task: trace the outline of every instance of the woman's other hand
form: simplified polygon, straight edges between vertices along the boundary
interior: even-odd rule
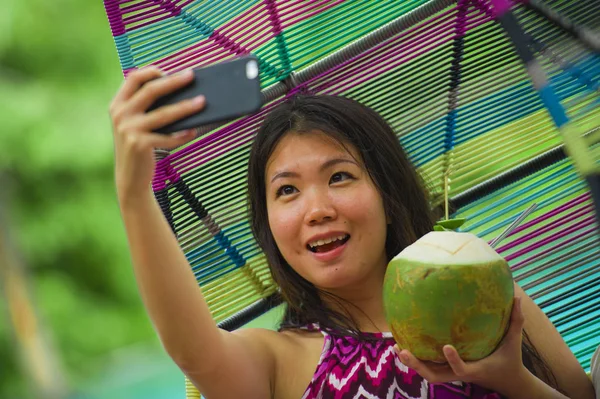
[[[150,112],[145,112],[158,98],[185,86],[193,80],[193,72],[190,70],[165,77],[161,71],[154,66],[131,72],[115,96],[110,106],[110,114],[114,134],[115,152],[115,176],[118,196],[121,203],[131,199],[134,203],[137,196],[147,194],[153,177],[155,161],[153,152],[155,148],[174,149],[186,143],[195,137],[194,130],[189,130],[169,135],[153,133],[156,129],[202,110],[205,102],[202,96],[161,107]]]
[[[542,388],[543,383],[529,372],[523,364],[521,346],[524,321],[520,298],[515,298],[511,315],[510,326],[502,341],[495,351],[487,357],[477,361],[467,362],[463,361],[454,347],[450,345],[446,345],[443,350],[448,363],[439,363],[425,362],[418,359],[407,350],[399,351],[397,345],[395,349],[402,363],[411,368],[424,378],[431,383],[440,383],[460,381],[476,384],[499,393],[511,399],[524,397],[531,398],[563,398],[564,396],[554,391],[557,395],[546,396],[546,393],[552,391],[550,387]]]

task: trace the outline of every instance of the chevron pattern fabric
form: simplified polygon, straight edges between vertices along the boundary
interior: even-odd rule
[[[362,342],[353,337],[333,335],[323,333],[325,337],[324,348],[314,376],[302,399],[330,398],[335,399],[456,399],[470,398],[475,399],[500,399],[499,395],[473,384],[463,383],[430,384],[413,370],[402,364],[393,349],[395,342],[390,333],[367,333],[368,340]]]

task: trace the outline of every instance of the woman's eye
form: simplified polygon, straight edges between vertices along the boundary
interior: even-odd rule
[[[349,173],[345,172],[337,172],[331,176],[330,181],[331,183],[335,183],[343,181],[353,177]]]
[[[279,188],[276,193],[276,196],[279,197],[283,195],[290,195],[296,192],[296,188],[294,186],[288,185],[284,185]]]

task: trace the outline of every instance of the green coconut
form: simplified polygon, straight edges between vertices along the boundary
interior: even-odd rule
[[[386,318],[398,347],[408,350],[421,360],[437,362],[447,362],[441,348],[449,344],[455,347],[463,360],[469,361],[482,359],[492,353],[501,341],[508,327],[513,303],[514,289],[511,271],[506,261],[483,240],[473,234],[450,231],[435,231],[427,234],[396,256],[389,264],[385,275],[383,296]]]

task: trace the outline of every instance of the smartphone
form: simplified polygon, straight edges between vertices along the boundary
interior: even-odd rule
[[[148,112],[165,105],[177,103],[182,100],[192,98],[202,94],[206,99],[204,109],[197,113],[155,130],[158,133],[167,134],[212,123],[225,121],[253,113],[259,110],[262,104],[259,75],[259,66],[257,58],[251,54],[229,61],[194,69],[194,79],[190,84],[158,99],[147,111]]]

